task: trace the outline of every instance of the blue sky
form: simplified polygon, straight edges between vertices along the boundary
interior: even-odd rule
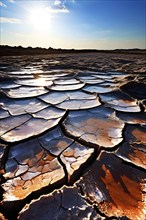
[[[47,0],[43,1],[39,0],[0,0],[1,40],[1,44],[15,46],[21,45],[25,47],[30,46],[35,47],[39,46],[40,47],[67,48],[86,49],[106,49],[129,48],[146,48],[146,0],[71,0]]]

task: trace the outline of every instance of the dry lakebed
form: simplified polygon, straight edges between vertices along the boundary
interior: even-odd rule
[[[107,219],[142,220],[146,219],[146,113],[146,60],[144,54],[96,53],[75,53],[73,54],[62,54],[27,56],[2,56],[0,63],[0,219],[39,220],[103,220]]]

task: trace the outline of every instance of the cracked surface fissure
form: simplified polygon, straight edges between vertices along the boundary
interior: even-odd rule
[[[94,68],[97,61],[104,67],[105,60],[110,59],[105,56],[102,62],[97,56],[86,54],[77,61],[79,55],[71,55],[64,61],[66,55],[54,56],[57,61],[50,65],[51,57],[46,55],[42,62],[39,56],[36,65],[36,57],[31,57],[31,62],[24,57],[18,58],[17,70],[15,70],[15,61],[9,70],[9,64],[6,69],[0,71],[0,125],[1,131],[0,135],[1,185],[1,206],[0,210],[7,219],[32,219],[46,219],[47,214],[52,219],[98,219],[115,218],[144,219],[146,206],[145,187],[146,176],[145,172],[146,144],[146,98],[146,76],[140,65],[139,74],[135,66],[132,74],[128,70],[120,71],[99,68],[100,72]],[[2,64],[11,63],[12,58],[2,57]],[[78,68],[68,68],[72,61]],[[115,63],[116,67],[120,59],[108,61]],[[143,57],[137,55],[137,59],[143,63]],[[89,68],[89,58],[93,68]],[[58,211],[54,204],[58,204]],[[40,213],[36,213],[39,206]],[[20,66],[25,62],[25,67]],[[131,60],[135,58],[131,54]],[[63,65],[61,71],[59,65]]]

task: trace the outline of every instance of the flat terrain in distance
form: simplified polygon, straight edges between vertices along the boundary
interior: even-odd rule
[[[145,220],[146,200],[145,192],[146,180],[146,75],[146,64],[145,53],[119,52],[68,53],[14,56],[1,56],[0,67],[0,182],[0,219],[39,220],[49,219],[54,220],[83,220],[104,220],[108,219],[135,220]]]

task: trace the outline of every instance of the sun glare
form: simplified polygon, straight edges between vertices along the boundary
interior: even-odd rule
[[[48,9],[41,7],[36,7],[38,8],[31,9],[30,15],[29,16],[29,20],[34,27],[38,30],[42,31],[43,29],[43,31],[47,30],[49,26],[51,21],[51,17],[49,13],[50,12],[46,10]]]

